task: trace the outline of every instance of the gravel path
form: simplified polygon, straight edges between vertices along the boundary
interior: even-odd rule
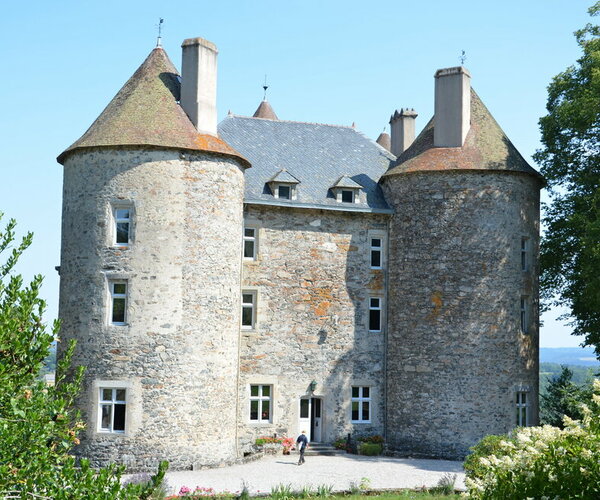
[[[404,459],[378,456],[370,457],[353,455],[333,456],[307,456],[305,465],[297,466],[297,454],[288,456],[280,455],[266,457],[260,460],[241,465],[195,471],[170,472],[166,475],[170,490],[176,494],[183,485],[193,489],[197,486],[211,488],[217,491],[239,492],[245,482],[251,494],[269,493],[272,487],[279,484],[290,485],[293,490],[300,490],[305,486],[332,485],[334,491],[349,490],[352,484],[359,485],[362,478],[368,478],[370,489],[391,489],[428,487],[436,485],[444,473],[457,474],[456,486],[464,489],[464,474],[461,462],[456,461],[417,459]]]

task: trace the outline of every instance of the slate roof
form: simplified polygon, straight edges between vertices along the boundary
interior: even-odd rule
[[[219,135],[249,160],[253,168],[246,171],[245,203],[318,207],[346,211],[391,212],[385,200],[378,181],[395,158],[392,154],[351,127],[287,121],[279,121],[230,115],[219,124]],[[275,199],[266,183],[283,168],[299,181],[296,200],[283,200]],[[361,185],[364,195],[360,197],[361,203],[350,204],[337,202],[330,188],[344,175],[348,175],[353,181]]]
[[[362,188],[362,186],[346,175],[345,175],[341,177],[332,185],[332,187],[339,188],[348,188],[357,189]]]
[[[481,170],[494,170],[523,172],[543,179],[541,175],[527,163],[508,138],[473,89],[471,89],[471,125],[462,147],[433,147],[434,124],[433,117],[408,149],[401,154],[386,173],[385,177],[420,171]]]
[[[78,149],[95,147],[136,146],[148,146],[209,152],[233,157],[241,160],[245,167],[249,166],[248,161],[222,140],[211,135],[199,134],[178,102],[180,93],[180,83],[177,71],[163,49],[157,46],[150,54],[129,80],[125,84],[81,138],[64,151],[57,159],[62,164],[68,154]]]

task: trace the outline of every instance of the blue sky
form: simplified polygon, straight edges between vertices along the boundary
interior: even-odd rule
[[[574,63],[580,54],[572,33],[591,20],[586,12],[592,0],[540,0],[489,2],[471,0],[414,2],[404,0],[369,2],[346,0],[260,1],[224,0],[218,2],[186,1],[35,1],[4,4],[0,34],[0,53],[4,68],[0,86],[0,150],[2,154],[0,185],[0,211],[18,220],[21,233],[28,230],[35,232],[34,244],[20,264],[20,270],[27,278],[38,272],[46,276],[42,294],[48,302],[48,320],[57,315],[58,277],[53,267],[59,264],[62,170],[54,158],[82,134],[154,47],[159,16],[164,18],[163,45],[178,68],[182,39],[199,36],[212,40],[219,48],[218,117],[223,118],[228,111],[251,116],[262,98],[263,78],[268,74],[270,102],[281,119],[350,125],[354,122],[359,130],[375,140],[396,108],[413,107],[419,114],[416,128],[421,129],[433,113],[433,73],[439,68],[458,65],[461,50],[465,50],[474,88],[521,153],[533,164],[531,156],[539,146],[538,118],[545,113],[546,88],[552,77]],[[569,335],[570,329],[553,320],[560,311],[545,315],[540,344],[547,347],[579,345],[581,339]]]

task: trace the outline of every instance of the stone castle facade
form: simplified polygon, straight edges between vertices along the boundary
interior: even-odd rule
[[[88,424],[77,452],[97,465],[122,461],[132,470],[152,469],[160,459],[168,459],[175,470],[233,462],[250,451],[257,436],[293,435],[306,428],[312,441],[329,442],[346,435],[383,435],[388,452],[459,459],[484,435],[538,422],[538,252],[540,175],[520,156],[471,87],[469,71],[461,67],[437,71],[435,115],[415,140],[415,111],[404,109],[391,115],[391,137],[383,133],[375,143],[351,127],[282,121],[264,100],[253,117],[229,115],[216,127],[216,46],[200,38],[184,41],[181,78],[162,48],[157,46],[82,137],[57,158],[64,167],[60,305],[63,340],[78,339],[75,363],[88,367],[78,404]]]

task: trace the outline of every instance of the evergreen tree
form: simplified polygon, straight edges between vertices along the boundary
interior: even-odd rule
[[[582,405],[591,399],[591,384],[589,383],[582,386],[577,385],[572,382],[573,372],[567,367],[563,365],[561,373],[557,376],[554,376],[550,381],[545,392],[540,397],[540,419],[542,424],[547,424],[561,428],[564,428],[563,419],[565,415],[576,420],[583,418]]]
[[[589,24],[574,34],[583,53],[577,63],[555,77],[548,88],[547,115],[540,119],[543,148],[534,155],[548,184],[551,203],[546,207],[544,221],[547,229],[541,245],[541,293],[546,305],[554,304],[568,306],[574,327],[573,335],[585,335],[584,344],[595,346],[596,353],[600,358],[600,26]],[[600,1],[589,9],[590,15],[595,16],[600,12]]]

